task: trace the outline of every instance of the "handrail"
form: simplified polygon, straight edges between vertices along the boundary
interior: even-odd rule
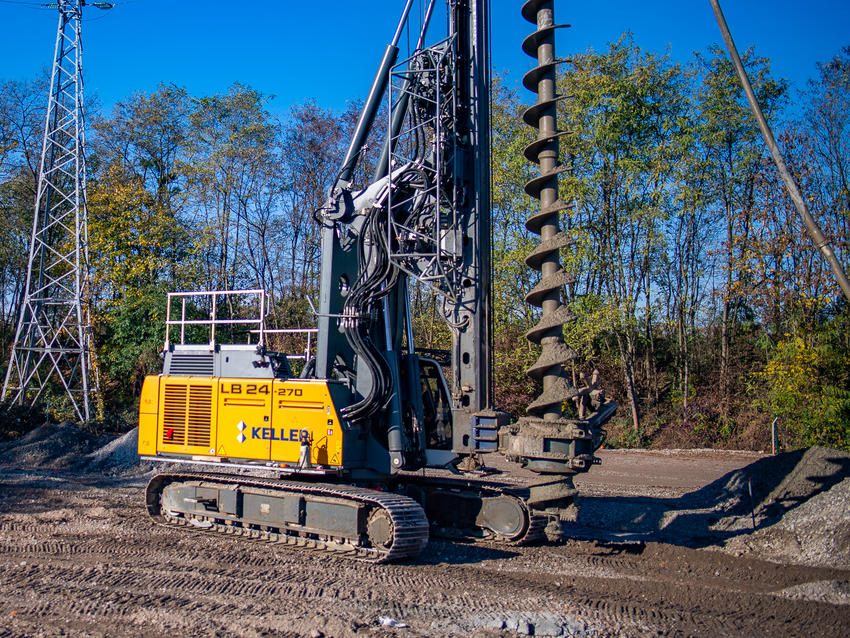
[[[307,334],[307,343],[304,351],[304,355],[286,355],[287,360],[304,360],[305,362],[309,360],[312,347],[312,334],[318,334],[318,328],[285,328],[281,329],[266,329],[265,334]],[[256,330],[252,330],[251,333],[256,333]]]
[[[268,311],[266,291],[262,289],[195,291],[171,292],[167,293],[166,321],[166,329],[164,349],[169,350],[171,343],[171,327],[180,326],[180,345],[185,344],[185,337],[186,326],[201,325],[206,325],[210,327],[209,347],[214,348],[216,341],[216,327],[220,325],[237,325],[256,324],[258,329],[250,332],[259,334],[258,346],[263,346],[265,342],[265,317]],[[219,297],[236,296],[238,295],[255,295],[259,297],[260,317],[245,319],[218,319],[217,314],[217,302]],[[186,319],[186,300],[193,297],[206,297],[211,299],[210,319]],[[176,298],[181,300],[180,313],[180,319],[172,319],[172,300]]]

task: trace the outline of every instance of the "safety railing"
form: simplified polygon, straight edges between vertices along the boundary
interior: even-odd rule
[[[289,329],[266,329],[264,335],[285,334],[290,334],[297,335],[301,334],[306,336],[306,345],[304,350],[304,354],[297,355],[293,354],[286,354],[287,360],[299,360],[308,361],[311,357],[313,340],[313,336],[318,334],[318,328],[293,328]],[[259,332],[255,330],[251,333]]]
[[[220,326],[228,326],[241,325],[256,326],[256,330],[248,330],[248,341],[250,345],[251,334],[259,334],[258,346],[264,345],[266,332],[265,325],[265,316],[267,312],[265,291],[261,289],[249,289],[245,290],[172,292],[167,294],[165,349],[170,349],[172,329],[179,328],[180,337],[179,344],[186,344],[186,328],[194,326],[209,326],[209,347],[214,347],[216,343],[216,328]],[[218,303],[221,298],[240,296],[256,296],[258,300],[258,310],[259,316],[246,318],[218,318]],[[194,318],[187,318],[187,303],[193,298],[209,298],[209,318],[200,319]],[[172,308],[175,300],[179,300],[179,318],[172,319]]]

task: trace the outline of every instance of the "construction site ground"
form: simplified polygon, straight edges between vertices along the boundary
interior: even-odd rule
[[[572,539],[562,544],[518,547],[434,539],[416,560],[402,564],[374,565],[279,546],[158,526],[149,519],[142,503],[148,469],[134,459],[132,433],[103,447],[103,440],[90,440],[88,449],[74,448],[73,426],[54,426],[13,443],[0,444],[0,636],[482,636],[849,636],[850,624],[850,454],[818,448],[772,457],[752,453],[711,451],[601,451],[603,464],[578,479],[581,511],[570,527]],[[523,483],[532,476],[492,459],[502,478]]]

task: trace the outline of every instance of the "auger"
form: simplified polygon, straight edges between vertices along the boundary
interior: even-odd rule
[[[557,104],[563,97],[557,94],[557,66],[564,61],[555,56],[555,32],[570,25],[554,23],[554,0],[528,0],[522,7],[522,16],[538,28],[523,41],[523,51],[536,59],[539,64],[523,76],[523,86],[537,94],[537,100],[523,115],[524,122],[538,130],[537,138],[524,149],[526,159],[539,165],[539,175],[526,183],[525,192],[540,201],[539,209],[526,220],[526,227],[542,239],[526,259],[527,266],[540,272],[540,280],[525,298],[528,303],[541,308],[540,320],[526,335],[531,342],[541,346],[541,354],[527,373],[542,385],[543,391],[527,408],[528,415],[512,426],[503,443],[511,458],[518,460],[526,467],[541,474],[543,479],[531,487],[530,504],[536,509],[550,512],[547,536],[554,540],[561,537],[560,518],[570,516],[570,506],[576,493],[572,478],[575,473],[585,471],[598,460],[593,454],[603,441],[603,425],[616,411],[616,404],[605,397],[604,391],[596,387],[597,374],[580,388],[573,384],[564,366],[577,358],[576,352],[564,342],[562,326],[576,319],[563,301],[562,290],[574,280],[560,265],[560,252],[570,247],[571,239],[560,227],[559,215],[574,206],[559,197],[559,176],[570,169],[559,161],[559,138],[566,133],[557,127]],[[564,416],[567,402],[575,402],[575,419]]]

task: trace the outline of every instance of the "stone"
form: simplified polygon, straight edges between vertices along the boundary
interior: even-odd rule
[[[542,619],[535,623],[534,630],[534,636],[561,636],[563,633],[563,629],[560,624],[548,619]]]

